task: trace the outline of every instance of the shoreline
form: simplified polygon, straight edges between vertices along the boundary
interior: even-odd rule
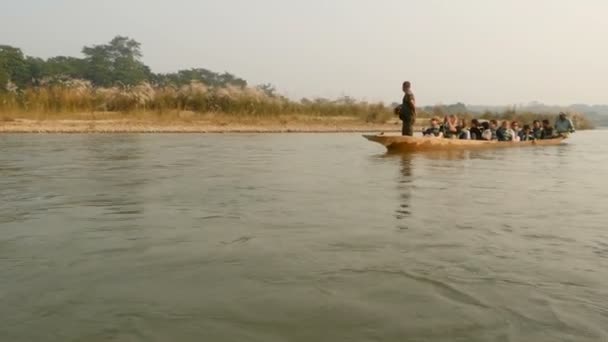
[[[156,134],[165,133],[169,134],[184,133],[210,134],[241,133],[338,133],[401,132],[401,127],[399,123],[374,123],[319,121],[305,122],[301,121],[287,122],[265,122],[249,123],[245,122],[219,123],[204,121],[180,122],[161,122],[121,120],[61,120],[57,119],[43,120],[17,119],[9,121],[0,121],[0,134],[118,134],[122,133],[143,134]]]

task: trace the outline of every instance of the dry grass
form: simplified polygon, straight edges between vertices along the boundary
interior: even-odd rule
[[[154,87],[146,83],[135,87],[113,88],[95,88],[85,81],[72,81],[68,83],[28,89],[20,93],[0,93],[0,113],[4,123],[0,123],[0,131],[7,132],[47,131],[52,132],[143,132],[148,131],[171,132],[244,131],[359,131],[380,130],[395,131],[398,127],[393,123],[384,124],[393,118],[392,109],[382,104],[372,104],[344,99],[335,101],[321,100],[296,102],[280,96],[271,96],[256,88],[210,88],[196,81],[184,87]]]
[[[325,100],[304,101],[296,102],[280,96],[269,96],[260,89],[231,87],[223,88],[210,88],[200,83],[194,82],[189,85],[178,88],[174,87],[154,87],[148,84],[144,84],[134,87],[93,88],[87,81],[72,81],[70,83],[27,89],[20,93],[8,93],[0,94],[0,113],[15,116],[35,116],[39,119],[55,119],[78,113],[118,112],[131,115],[142,113],[151,113],[161,116],[166,115],[173,116],[177,113],[190,112],[199,114],[217,113],[239,117],[275,117],[286,114],[329,117],[342,116],[355,117],[364,122],[384,122],[392,117],[392,109],[380,103],[376,104],[354,101],[347,98],[335,101]]]

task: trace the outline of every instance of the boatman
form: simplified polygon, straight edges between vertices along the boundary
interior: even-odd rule
[[[558,135],[562,136],[566,136],[571,133],[574,133],[575,129],[573,124],[571,120],[567,118],[567,116],[564,112],[560,112],[555,124],[555,130]]]
[[[404,93],[403,101],[400,107],[400,111],[399,116],[403,123],[402,130],[402,136],[413,136],[413,125],[415,121],[416,116],[415,99],[413,92],[411,90],[411,84],[409,81],[405,81],[402,86],[402,89]]]

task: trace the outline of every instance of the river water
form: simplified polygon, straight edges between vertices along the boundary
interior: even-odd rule
[[[356,134],[182,135],[0,135],[0,341],[522,341],[608,341],[608,181],[608,131],[579,132],[564,146],[451,153],[385,155],[383,147],[367,142]]]

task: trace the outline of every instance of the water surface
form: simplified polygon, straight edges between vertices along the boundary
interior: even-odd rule
[[[0,135],[0,341],[570,341],[608,341],[608,215],[606,208],[608,161],[607,131],[580,132],[565,146],[487,151],[428,153],[385,156],[382,146],[371,144],[355,134],[190,135]]]

